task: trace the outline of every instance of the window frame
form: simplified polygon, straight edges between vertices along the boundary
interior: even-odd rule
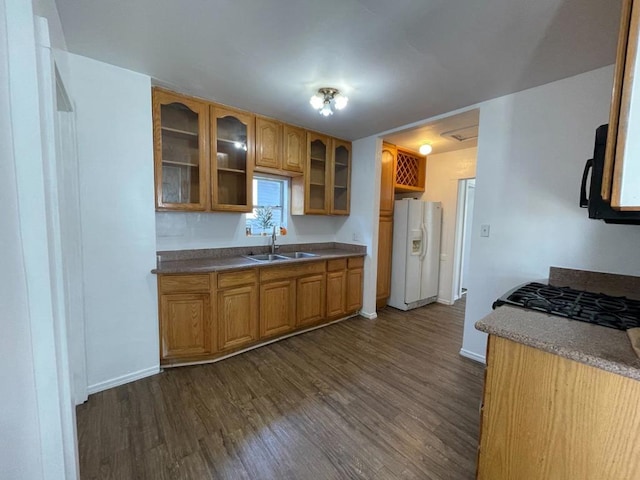
[[[281,222],[274,226],[287,228],[290,204],[289,198],[290,184],[290,178],[287,177],[254,172],[252,179],[252,211],[245,214],[245,232],[248,237],[260,237],[271,232],[263,232],[261,228],[259,233],[254,233],[252,229],[250,234],[248,229],[253,226],[251,222],[255,220],[255,211],[259,208],[270,207],[281,211]],[[280,201],[281,205],[259,205],[254,203],[257,198],[258,182],[261,180],[276,182],[281,185],[280,192]],[[276,228],[276,235],[281,236],[280,228]]]

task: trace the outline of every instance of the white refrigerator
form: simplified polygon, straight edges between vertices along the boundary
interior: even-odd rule
[[[442,211],[442,206],[440,202],[426,202],[413,199],[395,200],[392,257],[391,291],[388,305],[403,310],[413,309],[433,302],[437,299],[439,278]]]

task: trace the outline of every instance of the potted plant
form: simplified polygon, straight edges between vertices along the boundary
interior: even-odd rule
[[[272,207],[268,206],[266,207],[260,207],[256,209],[256,222],[263,231],[261,235],[267,235],[269,229],[274,228],[273,215]]]

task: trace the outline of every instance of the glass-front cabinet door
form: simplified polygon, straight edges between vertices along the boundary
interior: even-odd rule
[[[329,166],[330,147],[328,137],[309,132],[307,135],[307,146],[308,156],[306,182],[306,203],[305,213],[326,214],[329,212],[328,190],[330,173]]]
[[[350,143],[334,139],[332,139],[332,156],[331,209],[330,213],[336,215],[349,215],[350,208],[350,183],[351,161],[351,148]]]
[[[208,193],[207,189],[208,165],[208,105],[203,102],[171,92],[155,88],[153,92],[153,120],[155,180],[156,187],[155,198],[157,210],[191,210],[200,211],[208,209]]]
[[[252,178],[254,159],[254,133],[255,119],[253,115],[244,112],[212,106],[211,111],[211,128],[212,148],[211,157],[212,209],[217,210],[241,212],[252,212]]]

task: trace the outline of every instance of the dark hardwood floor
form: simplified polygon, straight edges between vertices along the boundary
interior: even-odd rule
[[[475,472],[483,366],[459,356],[464,310],[462,300],[452,307],[436,304],[405,313],[387,307],[375,321],[358,317],[239,355],[215,364],[169,369],[161,374],[93,395],[77,409],[81,472],[82,479],[314,479],[473,479]]]

